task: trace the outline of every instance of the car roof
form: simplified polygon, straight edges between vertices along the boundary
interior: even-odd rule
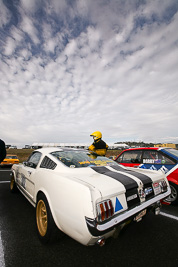
[[[121,153],[125,151],[136,150],[164,150],[164,151],[168,149],[173,149],[170,147],[138,147],[136,148],[131,148],[123,150]]]
[[[6,157],[9,156],[16,156],[18,155],[12,154],[7,154]]]
[[[140,147],[136,148],[132,148],[126,149],[123,151],[134,150],[157,150],[161,148],[159,147]]]
[[[59,147],[48,147],[44,148],[41,148],[34,151],[37,151],[43,153],[50,153],[58,151],[62,151],[60,152],[65,151],[86,151],[88,150],[73,148]]]

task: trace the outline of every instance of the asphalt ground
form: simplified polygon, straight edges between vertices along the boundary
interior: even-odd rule
[[[150,212],[141,222],[131,224],[121,232],[117,239],[112,238],[107,240],[105,246],[101,247],[95,246],[87,247],[80,244],[66,235],[60,240],[57,236],[55,241],[47,245],[41,244],[36,234],[35,217],[35,210],[32,206],[21,193],[14,194],[10,193],[9,187],[10,173],[9,169],[0,169],[0,267],[28,267],[39,266],[37,267],[70,266],[100,266],[104,267],[109,266],[119,267],[126,266],[141,266],[178,267],[178,207],[168,206],[163,206],[160,215],[156,216]]]

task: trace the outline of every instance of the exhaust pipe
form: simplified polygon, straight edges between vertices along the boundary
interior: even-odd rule
[[[99,238],[96,243],[98,245],[101,247],[105,245],[105,238]]]
[[[154,211],[155,215],[159,215],[161,210],[161,205],[160,201],[158,201],[154,209]]]
[[[160,213],[160,207],[156,207],[154,211],[155,213],[155,215],[159,215]]]

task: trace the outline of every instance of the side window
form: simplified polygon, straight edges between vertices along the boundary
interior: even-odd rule
[[[148,151],[144,151],[143,156],[143,163],[148,164],[174,164],[174,162],[167,157],[163,155],[158,151],[150,150],[146,150]]]
[[[163,155],[159,152],[158,151],[159,157],[161,159],[161,163],[164,164],[170,165],[169,164],[171,165],[176,163],[170,159],[164,155]]]
[[[36,152],[32,154],[29,158],[27,162],[27,166],[34,168],[36,168],[39,162],[41,157],[41,153],[40,152]]]
[[[156,164],[154,163],[159,162],[158,159],[158,152],[155,150],[145,150],[143,153],[143,165],[144,163],[151,164]]]
[[[142,151],[140,150],[136,151],[127,151],[122,154],[117,160],[118,163],[141,163],[141,161]]]

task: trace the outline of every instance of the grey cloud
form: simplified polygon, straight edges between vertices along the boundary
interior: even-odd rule
[[[20,0],[21,7],[25,10],[25,12],[33,14],[35,12],[39,9],[42,4],[43,4],[41,0]]]
[[[11,14],[4,4],[3,1],[4,0],[0,0],[0,7],[1,5],[0,12],[0,27],[2,27],[9,23],[9,22],[11,18]]]
[[[159,1],[146,1],[140,6],[131,1],[117,1],[74,1],[72,6],[68,6],[69,1],[56,1],[46,2],[45,8],[47,19],[43,20],[39,28],[38,18],[29,14],[35,13],[38,8],[35,1],[29,2],[22,1],[19,8],[22,20],[10,30],[10,36],[5,38],[5,54],[0,68],[1,90],[0,108],[1,106],[0,121],[3,126],[1,133],[2,137],[9,142],[23,143],[44,142],[91,142],[89,134],[95,130],[101,130],[108,141],[123,141],[131,139],[147,141],[171,140],[174,142],[178,142],[176,120],[178,112],[178,96],[177,89],[178,63],[176,55],[178,51],[177,44],[177,28],[178,14],[174,14],[169,21],[163,20],[163,16],[169,5],[165,0],[162,5],[160,10],[158,10]],[[71,34],[75,27],[70,22],[75,18],[80,19],[85,26],[82,31],[78,31],[76,35]],[[57,27],[52,24],[51,15],[56,13],[65,21]],[[140,16],[145,16],[148,20],[140,27],[136,27],[135,19]],[[153,13],[157,13],[159,20],[146,23]],[[31,37],[31,43],[25,39],[27,35]]]

